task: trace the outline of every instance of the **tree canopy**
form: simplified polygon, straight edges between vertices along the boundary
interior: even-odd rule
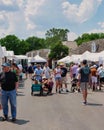
[[[49,46],[49,48],[55,44],[56,43],[60,41],[62,42],[63,41],[67,41],[68,40],[68,36],[67,35],[69,31],[68,29],[61,29],[53,28],[49,30],[48,30],[45,35],[46,37],[46,44],[48,48]]]
[[[25,53],[32,50],[36,50],[40,49],[45,48],[45,39],[39,38],[32,36],[34,37],[30,37],[25,40],[21,39],[23,40],[21,40],[17,37],[14,35],[8,35],[5,37],[0,39],[0,43],[1,45],[6,47],[7,50],[12,50],[15,52],[13,53],[17,55],[22,54],[27,54]]]
[[[92,41],[93,40],[100,39],[104,38],[104,33],[95,33],[87,34],[89,33],[85,33],[81,36],[79,37],[74,41],[76,41],[78,46],[84,43],[85,42]]]
[[[50,59],[54,59],[57,60],[62,58],[68,55],[69,53],[69,48],[67,46],[63,45],[61,41],[59,42],[57,42],[53,47],[52,45],[51,50],[49,56]]]

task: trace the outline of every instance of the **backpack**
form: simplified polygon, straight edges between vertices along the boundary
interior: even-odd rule
[[[82,68],[84,74],[86,74],[86,75],[90,73],[90,70],[88,66],[86,66]]]

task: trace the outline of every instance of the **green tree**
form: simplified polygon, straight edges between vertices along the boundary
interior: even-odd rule
[[[79,37],[75,40],[77,43],[77,45],[81,45],[82,43],[87,42],[98,39],[100,39],[104,38],[104,33],[95,33],[87,34],[89,33],[85,33],[80,37]]]
[[[19,39],[14,35],[8,35],[5,37],[0,39],[0,43],[1,45],[6,47],[7,50],[13,50],[15,54],[19,54],[18,50],[19,52],[20,39]]]
[[[49,53],[49,58],[52,59],[58,60],[68,55],[69,53],[69,48],[67,46],[63,45],[61,41],[59,42],[58,42],[53,46],[51,48],[50,55]]]
[[[67,41],[68,38],[67,33],[70,31],[67,29],[59,29],[53,28],[49,30],[48,30],[45,35],[46,37],[46,44],[48,48],[49,46],[49,48],[59,41]]]
[[[27,37],[26,42],[28,42],[29,46],[29,51],[33,50],[37,50],[40,49],[45,48],[45,39],[34,37],[36,36],[33,36],[28,38]]]
[[[13,50],[15,55],[24,54],[29,50],[29,46],[27,42],[25,40],[21,40],[17,37],[14,35],[8,35],[5,37],[0,39],[0,43],[1,45],[6,47],[7,50]]]
[[[19,47],[18,54],[26,54],[27,51],[28,53],[29,49],[29,45],[25,40],[21,40],[20,45],[19,43]]]

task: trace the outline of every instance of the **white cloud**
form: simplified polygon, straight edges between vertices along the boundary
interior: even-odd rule
[[[80,5],[75,4],[71,4],[68,0],[57,0],[59,1],[51,0],[0,0],[0,36],[2,36],[10,34],[14,34],[21,38],[21,37],[24,38],[35,35],[41,37],[45,37],[45,31],[49,29],[54,27],[57,28],[62,28],[68,25],[69,22],[77,22],[81,23],[87,20],[92,16],[93,16],[100,4],[101,4],[102,0],[82,0],[82,3],[81,1]],[[75,40],[77,38],[77,34],[73,33],[75,32],[70,32],[68,36],[68,39],[71,41]],[[70,20],[68,21],[63,16],[61,10],[63,7],[64,15]],[[104,23],[99,22],[98,24],[102,27],[100,28],[104,28]],[[70,28],[73,29],[73,28],[74,27]],[[75,26],[74,29],[75,31]],[[61,5],[62,3],[62,7]]]
[[[78,39],[78,35],[77,34],[73,32],[69,32],[68,35],[68,41],[74,41],[77,37]]]
[[[45,37],[45,33],[47,32],[44,31],[37,31],[36,34],[37,38],[38,37],[44,38]]]
[[[38,0],[40,1],[35,0],[33,1],[27,0],[27,3],[24,14],[26,19],[27,25],[27,29],[35,29],[36,25],[34,25],[34,21],[31,21],[35,18],[34,17],[38,15],[41,9],[41,5],[42,7],[45,3],[45,0]]]
[[[41,10],[41,6],[44,5],[46,0],[38,0],[40,1],[34,0],[0,0],[0,29],[1,27],[0,31],[0,35],[1,37],[9,34],[14,34],[20,37],[24,37],[29,36],[33,34],[34,35],[36,34],[36,30],[37,24],[36,26],[35,22],[31,19],[34,18],[38,15]],[[18,10],[14,10],[14,8],[18,8]]]
[[[98,25],[100,25],[101,28],[104,28],[104,22],[99,22]]]
[[[81,4],[80,5],[72,4],[66,0],[66,1],[62,3],[63,12],[65,16],[69,19],[70,22],[77,22],[82,23],[86,21],[94,15],[97,9],[102,2],[102,0],[82,0]]]
[[[92,29],[94,30],[91,30],[87,33],[104,33],[104,29]]]
[[[12,4],[14,0],[0,0],[0,3],[2,3],[6,5],[12,5]]]
[[[104,33],[104,22],[98,22],[99,27],[100,26],[97,30],[96,28],[89,31],[88,33]]]

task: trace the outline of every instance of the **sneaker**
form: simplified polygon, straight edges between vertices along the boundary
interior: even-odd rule
[[[63,91],[63,88],[61,88],[61,91]]]
[[[16,120],[16,118],[12,118],[12,122],[15,122]]]
[[[61,90],[59,90],[60,95],[61,94]]]
[[[8,116],[6,115],[5,114],[3,118],[2,116],[2,121],[8,121]]]
[[[69,92],[68,88],[67,90],[66,88],[66,92]]]
[[[78,91],[79,92],[81,92],[79,88]]]
[[[87,102],[85,101],[84,100],[83,105],[87,105]]]

